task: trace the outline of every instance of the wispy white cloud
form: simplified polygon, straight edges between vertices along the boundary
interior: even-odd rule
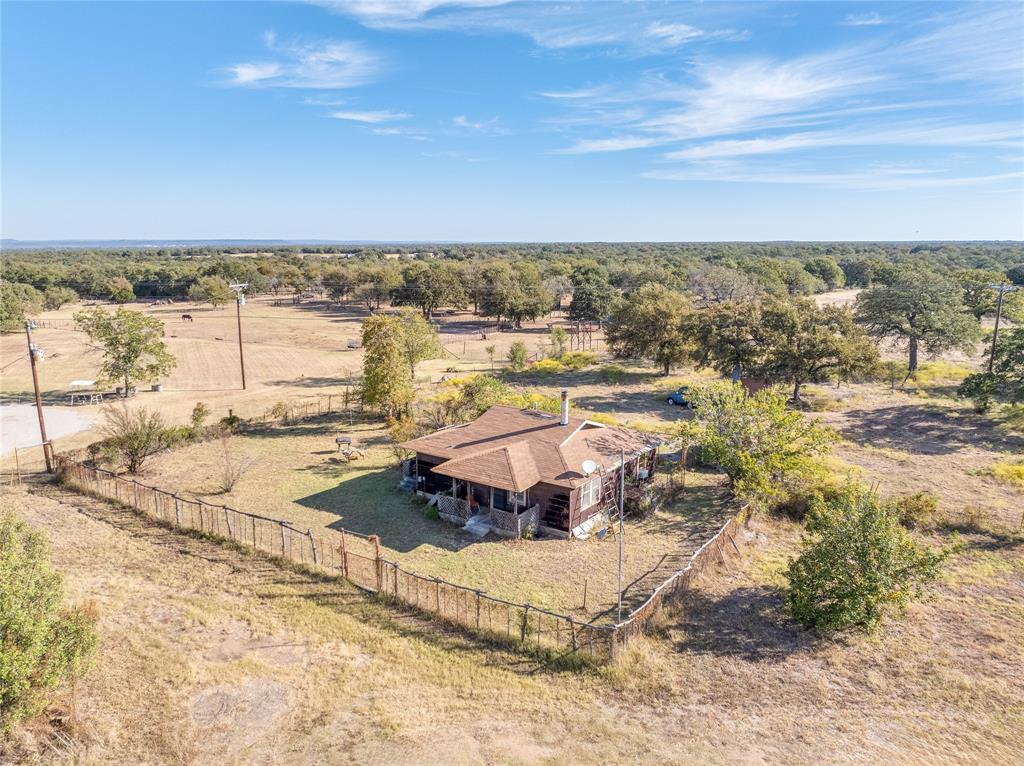
[[[499,0],[321,0],[309,0],[354,18],[372,29],[394,29],[443,30],[482,34],[505,33],[529,37],[539,47],[554,50],[598,46],[627,48],[633,53],[662,53],[685,42],[748,39],[749,33],[726,28],[697,27],[690,19],[674,19],[673,15],[720,17],[726,13],[688,4],[581,2],[505,2]]]
[[[1024,171],[977,175],[941,175],[929,168],[879,166],[865,170],[845,172],[825,172],[786,168],[767,169],[756,166],[740,167],[723,166],[716,168],[692,168],[673,170],[650,170],[641,174],[648,179],[687,182],[731,182],[777,184],[797,184],[880,191],[974,186],[1019,180],[1024,177]]]
[[[372,130],[375,135],[399,137],[422,142],[427,142],[432,140],[426,132],[416,128],[388,126],[390,127],[377,127]]]
[[[509,132],[499,124],[499,119],[496,117],[485,120],[473,120],[465,115],[456,115],[452,120],[452,125],[461,131],[465,131],[492,136],[498,136],[505,135]]]
[[[417,20],[438,9],[447,8],[466,8],[502,5],[509,0],[311,0],[316,4],[350,15],[369,25],[384,25]]]
[[[265,44],[274,60],[244,62],[227,66],[223,70],[227,76],[225,84],[233,86],[252,87],[307,88],[326,90],[348,88],[368,83],[381,68],[381,59],[360,43],[348,41],[279,41],[273,32],[265,34]]]
[[[866,146],[936,146],[975,147],[984,146],[1011,147],[1020,145],[1024,137],[1024,127],[1018,123],[1004,123],[938,126],[924,121],[910,124],[888,126],[881,129],[870,129],[803,132],[760,138],[708,142],[667,153],[665,157],[672,160],[703,160],[783,153],[811,149]]]
[[[703,36],[703,31],[686,23],[674,23],[652,22],[645,30],[647,36],[663,40],[675,45],[681,44]]]
[[[848,14],[842,23],[843,25],[855,27],[860,26],[878,26],[888,24],[890,20],[875,12],[859,14]]]
[[[329,114],[331,118],[342,120],[373,124],[397,121],[408,119],[411,115],[404,113],[384,110],[378,111],[349,111],[334,111]]]

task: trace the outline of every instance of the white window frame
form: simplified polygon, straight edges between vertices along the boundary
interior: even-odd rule
[[[580,491],[581,502],[580,507],[582,511],[598,503],[600,497],[601,481],[600,477],[590,480],[588,483],[581,486]],[[588,495],[592,496],[589,502],[587,500]]]

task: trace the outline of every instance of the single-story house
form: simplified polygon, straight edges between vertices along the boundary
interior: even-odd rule
[[[632,430],[569,416],[568,390],[562,390],[561,416],[541,411],[496,405],[471,422],[454,426],[405,442],[401,446],[416,453],[408,471],[417,492],[436,503],[441,516],[452,523],[483,522],[488,515],[491,531],[508,536],[520,536],[527,527],[559,536],[584,536],[618,501],[620,450],[625,450],[625,477],[641,481],[653,476],[659,439]]]

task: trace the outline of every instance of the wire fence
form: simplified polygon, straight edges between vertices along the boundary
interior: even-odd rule
[[[309,528],[303,530],[285,521],[181,496],[85,463],[85,449],[56,455],[57,469],[67,486],[120,503],[175,527],[195,531],[235,542],[286,560],[343,576],[357,587],[451,624],[460,626],[481,635],[540,653],[577,655],[599,662],[611,660],[631,638],[647,630],[656,614],[666,606],[680,604],[693,582],[714,560],[724,560],[729,547],[738,552],[735,540],[745,508],[727,522],[691,556],[687,563],[654,589],[650,597],[618,624],[595,624],[529,604],[506,601],[483,591],[404,569],[399,563],[382,557],[379,537],[339,528],[315,533]],[[360,420],[374,416],[355,410],[354,396],[330,394],[312,401],[278,404],[246,422],[268,424],[344,412]],[[27,466],[23,464],[17,474],[43,469],[41,447]]]
[[[319,533],[295,527],[288,522],[180,496],[100,468],[89,466],[63,455],[58,457],[58,468],[66,486],[128,506],[176,528],[192,530],[234,542],[286,560],[342,576],[358,587],[451,624],[461,626],[489,639],[501,641],[542,654],[560,655],[575,654],[599,662],[615,657],[617,626],[592,624],[528,604],[513,603],[490,595],[483,591],[412,572],[382,556],[379,537],[341,529],[329,529]]]

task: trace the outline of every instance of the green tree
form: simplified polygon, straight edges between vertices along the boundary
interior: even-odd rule
[[[188,299],[192,302],[199,304],[207,302],[216,307],[226,304],[234,300],[235,296],[226,280],[219,276],[204,276],[190,286],[187,293]]]
[[[615,288],[610,284],[606,270],[593,263],[584,263],[574,269],[570,277],[573,287],[573,295],[568,312],[569,319],[576,321],[601,321],[609,315],[618,296]]]
[[[520,341],[515,341],[510,347],[507,357],[510,367],[514,371],[520,371],[525,369],[529,353],[526,344]]]
[[[79,296],[76,291],[70,288],[58,286],[54,286],[46,289],[44,293],[43,302],[44,308],[48,310],[59,310],[63,305],[77,301]]]
[[[568,333],[566,329],[559,325],[554,325],[551,330],[550,335],[552,351],[553,356],[558,357],[565,353],[568,339]]]
[[[410,380],[414,379],[416,365],[423,361],[440,357],[443,352],[441,343],[436,329],[420,314],[411,310],[403,310],[400,315],[401,339],[404,354],[409,371]]]
[[[169,373],[176,365],[176,361],[163,342],[164,327],[160,320],[140,312],[120,307],[112,314],[99,307],[79,311],[74,316],[77,326],[94,341],[101,344],[104,352],[100,372],[100,379],[106,383],[123,382],[125,398],[132,382],[145,382],[154,380]]]
[[[113,302],[121,304],[131,302],[136,299],[132,283],[124,277],[116,277],[110,280],[109,287],[109,292],[110,298]]]
[[[468,298],[462,284],[461,274],[456,267],[448,263],[435,261],[428,264],[419,262],[414,263],[407,267],[404,273],[404,285],[396,292],[400,297],[400,302],[418,307],[428,321],[432,317],[435,310],[443,306],[462,308],[466,306]]]
[[[693,352],[688,340],[687,323],[690,312],[690,307],[685,297],[660,285],[648,284],[624,297],[618,309],[613,313],[606,331],[607,342],[614,355],[619,358],[638,358],[651,359],[661,366],[664,374],[668,376],[672,367],[683,363]]]
[[[987,363],[984,370],[966,377],[957,390],[959,396],[972,399],[979,410],[987,411],[996,399],[1011,402],[1024,402],[1024,328],[1014,328],[1000,334],[995,345],[992,372],[987,372]],[[993,357],[993,351],[990,345],[986,352],[986,357]]]
[[[911,600],[920,596],[926,584],[936,579],[946,554],[920,545],[901,527],[899,511],[892,505],[880,503],[876,497],[857,487],[849,487],[832,500],[813,500],[800,554],[790,561],[786,574],[788,581],[786,600],[794,620],[825,633],[857,627],[873,632],[887,614],[902,612]]]
[[[761,330],[760,337],[765,346],[760,369],[755,372],[772,381],[785,381],[793,385],[792,400],[799,403],[802,384],[823,382],[833,375],[855,376],[873,373],[879,362],[878,351],[863,329],[854,322],[852,312],[845,308],[836,306],[818,307],[812,299],[798,298],[791,301],[768,301],[760,315]]]
[[[742,271],[717,264],[703,264],[689,279],[689,288],[700,305],[727,303],[739,303],[756,297],[759,290],[753,279]]]
[[[961,288],[963,303],[967,309],[978,320],[987,315],[995,315],[997,293],[989,285],[1005,282],[1007,278],[1003,273],[986,269],[961,269],[953,272],[950,277]]]
[[[62,605],[64,594],[63,577],[49,565],[45,538],[42,533],[31,529],[11,512],[0,513],[0,738],[10,732],[16,723],[41,711],[47,703],[50,693],[62,684],[80,675],[86,668],[97,644],[95,613],[89,608],[67,608]]]
[[[38,313],[42,310],[43,295],[30,285],[0,279],[0,332],[16,332],[24,329],[26,316]]]
[[[552,307],[552,297],[541,280],[539,271],[535,264],[523,262],[512,265],[503,261],[485,264],[480,273],[486,287],[480,301],[480,310],[483,315],[496,317],[498,322],[505,318],[512,322],[516,327],[521,327],[523,321],[531,321],[547,312]]]
[[[833,258],[827,257],[819,257],[809,260],[804,267],[807,272],[823,281],[829,290],[835,290],[844,286],[846,281],[844,272]]]
[[[375,315],[364,320],[362,330],[362,342],[364,350],[362,396],[364,404],[377,409],[387,418],[400,418],[408,409],[413,397],[402,320],[399,316]]]
[[[786,395],[768,387],[749,397],[739,384],[716,383],[711,385],[690,387],[689,397],[693,404],[700,442],[705,460],[722,468],[729,480],[733,494],[757,508],[768,507],[772,502],[785,498],[793,487],[805,483],[821,471],[819,457],[829,452],[837,437],[835,432],[820,423],[788,408]]]
[[[908,351],[908,369],[911,374],[917,370],[920,350],[936,355],[952,348],[972,349],[980,334],[978,324],[964,306],[960,288],[955,284],[931,271],[914,268],[905,268],[896,273],[892,283],[871,288],[858,295],[855,316],[871,336],[906,344]]]
[[[693,356],[699,366],[711,367],[726,375],[755,374],[764,370],[768,341],[761,320],[762,305],[759,301],[742,304],[723,303],[713,305],[690,314],[685,321],[684,333],[693,345]]]

